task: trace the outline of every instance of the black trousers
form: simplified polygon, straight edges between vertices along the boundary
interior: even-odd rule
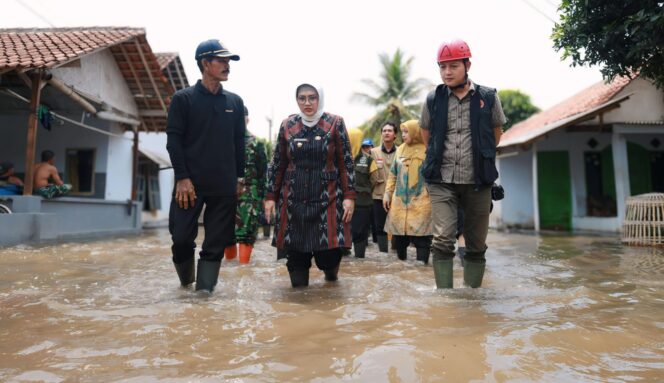
[[[374,222],[376,229],[378,235],[388,235],[384,230],[385,222],[386,222],[387,214],[383,206],[383,201],[375,199],[373,201],[373,210]]]
[[[398,249],[403,248],[407,248],[411,243],[417,248],[421,248],[430,249],[432,241],[432,236],[411,236],[393,235],[393,246]]]
[[[287,250],[287,262],[286,264],[289,271],[300,270],[307,270],[312,266],[311,259],[314,258],[316,265],[319,269],[324,271],[333,269],[340,264],[342,256],[342,252],[340,248],[304,253],[291,250]]]
[[[361,242],[368,239],[368,236],[371,222],[373,218],[372,215],[371,206],[356,206],[352,218],[351,225],[352,239],[353,243]]]
[[[178,205],[176,199],[172,198],[169,215],[169,231],[173,241],[172,249],[173,263],[182,263],[193,259],[196,246],[195,242],[198,232],[198,220],[204,205],[205,209],[203,220],[205,231],[205,237],[200,254],[200,259],[211,261],[222,261],[225,247],[235,243],[235,235],[234,230],[237,201],[236,197],[203,197],[199,196],[194,205],[185,210]]]

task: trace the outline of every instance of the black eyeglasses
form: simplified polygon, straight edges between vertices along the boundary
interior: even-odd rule
[[[303,96],[298,96],[297,99],[298,103],[302,104],[306,104],[308,102],[307,101],[311,104],[316,103],[314,102],[318,101],[318,96],[314,95],[309,96],[305,96],[301,95]]]

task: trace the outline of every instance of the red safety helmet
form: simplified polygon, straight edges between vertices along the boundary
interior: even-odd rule
[[[455,40],[444,42],[439,46],[437,57],[437,62],[444,62],[457,60],[468,59],[472,57],[470,49],[467,43],[459,39],[455,39]]]

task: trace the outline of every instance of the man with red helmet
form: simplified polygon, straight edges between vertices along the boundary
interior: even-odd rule
[[[434,235],[432,249],[435,280],[438,288],[453,288],[453,264],[458,207],[465,212],[464,229],[466,244],[464,279],[465,284],[474,288],[481,286],[486,262],[485,256],[491,199],[491,187],[498,176],[495,164],[496,150],[506,119],[495,89],[476,84],[468,78],[471,54],[469,46],[462,39],[442,43],[438,50],[437,61],[442,83],[428,95],[422,110],[420,124],[427,151],[421,172],[428,184],[432,208],[433,231]]]

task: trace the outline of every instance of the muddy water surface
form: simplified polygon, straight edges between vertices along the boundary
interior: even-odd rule
[[[490,233],[485,287],[475,290],[462,288],[462,268],[455,264],[455,290],[435,290],[432,267],[415,263],[413,248],[408,262],[399,262],[394,254],[380,254],[372,243],[364,260],[344,258],[338,283],[324,283],[322,273],[313,268],[309,289],[291,290],[285,266],[265,240],[260,240],[250,266],[224,261],[215,293],[207,297],[179,287],[170,259],[169,238],[164,230],[148,232],[141,236],[89,242],[0,248],[0,381],[165,382],[284,382],[288,381],[325,382],[456,382],[477,381],[500,382],[609,382],[664,381],[664,251],[623,247],[616,238],[552,236]]]

